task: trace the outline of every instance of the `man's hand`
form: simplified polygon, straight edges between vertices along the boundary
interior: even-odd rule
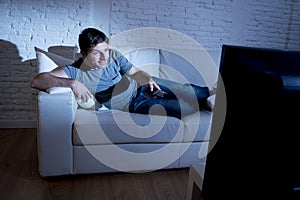
[[[162,90],[160,88],[155,81],[151,78],[149,78],[151,79],[147,82],[143,84],[148,87],[152,93],[154,90]]]
[[[137,68],[138,67],[133,66],[129,72],[127,72],[127,76],[128,75],[134,79],[142,85],[143,85],[147,86],[150,90],[151,92],[155,90],[160,90],[160,87],[158,85],[147,72],[144,71]]]
[[[74,85],[73,83],[72,89],[76,97],[83,100],[85,102],[87,102],[89,98],[93,98],[93,96],[90,91],[89,91],[85,85],[80,82],[76,80],[74,80]]]

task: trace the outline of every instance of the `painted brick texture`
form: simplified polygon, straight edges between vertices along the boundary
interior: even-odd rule
[[[0,121],[7,120],[36,120],[36,92],[29,87],[29,82],[37,71],[34,48],[35,46],[47,50],[48,47],[64,45],[68,46],[76,44],[78,34],[83,27],[92,24],[90,8],[90,4],[86,0],[64,1],[52,0],[54,1],[25,0],[5,1],[1,1],[0,12],[1,23],[0,24],[0,93]]]

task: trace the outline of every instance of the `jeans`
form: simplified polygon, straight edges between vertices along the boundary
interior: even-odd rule
[[[156,77],[152,77],[154,81],[158,84],[161,89],[168,93],[163,97],[153,97],[146,86],[142,86],[138,88],[136,95],[131,100],[129,107],[129,112],[145,114],[149,114],[162,115],[172,116],[180,119],[184,116],[197,112],[204,105],[206,105],[206,100],[209,96],[209,90],[207,87],[203,87],[192,84],[182,84],[164,79],[161,79]]]

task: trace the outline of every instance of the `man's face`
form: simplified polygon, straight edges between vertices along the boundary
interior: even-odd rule
[[[106,67],[108,62],[109,56],[109,48],[107,43],[105,42],[101,42],[103,43],[99,43],[94,47],[89,50],[88,54],[83,54],[84,64],[91,69],[102,69]]]

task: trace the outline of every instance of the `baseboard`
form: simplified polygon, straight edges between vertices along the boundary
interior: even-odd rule
[[[37,121],[35,120],[0,120],[0,128],[37,128]]]

